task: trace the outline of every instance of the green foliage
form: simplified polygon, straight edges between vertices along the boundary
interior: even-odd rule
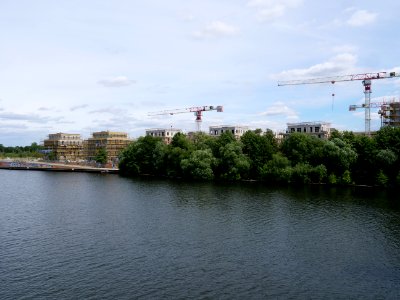
[[[261,178],[266,181],[272,183],[289,183],[292,174],[292,170],[290,166],[290,161],[280,153],[273,154],[273,158],[261,167],[260,174]]]
[[[324,141],[321,148],[320,157],[320,163],[324,164],[327,168],[328,172],[332,172],[336,174],[341,174],[352,166],[352,164],[356,162],[357,158],[357,154],[345,141],[335,138],[329,141]]]
[[[247,156],[242,153],[242,144],[235,140],[221,147],[219,151],[219,155],[218,166],[219,174],[222,179],[232,180],[236,180],[245,179],[248,177],[248,172],[250,168],[250,161]]]
[[[313,167],[307,163],[297,163],[292,169],[291,183],[292,182],[298,184],[307,184],[312,182],[311,177],[311,175],[313,171]]]
[[[120,169],[122,174],[131,175],[145,174],[172,177],[181,177],[199,180],[230,180],[259,179],[271,184],[278,183],[283,184],[292,183],[301,184],[318,183],[341,184],[364,184],[386,186],[400,186],[400,130],[392,128],[383,128],[373,137],[355,135],[351,132],[333,132],[330,140],[319,139],[302,133],[293,133],[286,138],[278,149],[273,133],[269,131],[263,135],[260,130],[245,133],[238,142],[231,132],[225,132],[219,137],[212,137],[202,133],[196,133],[190,139],[184,134],[175,135],[170,145],[165,145],[159,138],[148,136],[140,138],[125,149],[120,155]],[[0,146],[0,151],[5,148]]]
[[[249,157],[250,161],[251,168],[251,172],[255,178],[259,178],[260,169],[267,161],[271,159],[274,151],[273,145],[272,145],[270,140],[267,136],[263,136],[252,131],[248,131],[241,137],[241,141],[243,145],[243,153]]]
[[[144,136],[146,137],[141,137],[136,141],[130,144],[120,155],[120,159],[119,168],[121,173],[125,175],[132,176],[142,174],[157,175],[157,170],[155,162],[160,162],[154,159],[158,143],[162,143],[160,139],[156,137],[148,136]]]
[[[0,158],[6,158],[4,157],[13,158],[41,158],[45,156],[39,152],[44,149],[44,147],[39,145],[35,142],[28,146],[20,146],[10,147],[0,144]]]
[[[96,157],[95,155],[94,160],[98,163],[104,164],[106,163],[108,158],[107,157],[107,153],[105,149],[104,148],[100,148],[97,150]]]
[[[313,153],[316,148],[320,147],[322,140],[316,138],[312,136],[302,133],[297,133],[297,132],[289,135],[283,142],[281,146],[281,149],[284,155],[295,165],[299,163],[308,163],[314,160],[314,153]]]
[[[341,179],[341,183],[347,185],[351,184],[352,183],[351,174],[349,170],[345,170],[342,175]]]
[[[389,179],[387,175],[382,171],[384,170],[379,170],[378,174],[376,176],[376,181],[375,181],[378,186],[386,187],[388,184]]]
[[[188,178],[203,180],[211,180],[214,178],[213,167],[215,164],[216,160],[213,156],[212,152],[209,148],[204,150],[196,150],[191,153],[189,157],[182,160],[181,165],[184,175]]]
[[[331,173],[328,177],[328,183],[332,185],[338,184],[337,183],[337,179],[336,175],[332,173],[332,175]]]

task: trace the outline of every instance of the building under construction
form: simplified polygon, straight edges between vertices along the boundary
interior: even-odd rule
[[[45,139],[43,142],[45,149],[52,153],[53,159],[58,160],[66,160],[77,161],[83,159],[83,141],[81,138],[80,134],[56,133],[54,134],[49,134],[48,139]]]
[[[383,104],[382,104],[378,113],[380,114],[381,118],[381,126],[383,126],[400,127],[400,102],[391,102]]]
[[[102,131],[100,132],[93,132],[92,137],[85,141],[85,158],[90,161],[91,160],[95,160],[95,158],[101,148],[107,151],[107,160],[110,162],[117,162],[120,152],[127,147],[132,140],[128,138],[127,133],[121,132]]]

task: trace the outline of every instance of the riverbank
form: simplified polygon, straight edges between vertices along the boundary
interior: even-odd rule
[[[0,160],[0,169],[17,170],[43,171],[62,172],[76,172],[99,173],[105,173],[118,174],[119,170],[116,168],[104,168],[81,165],[68,164],[58,163],[42,162],[38,161],[28,161],[6,160]]]

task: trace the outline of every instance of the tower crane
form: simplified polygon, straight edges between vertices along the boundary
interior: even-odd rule
[[[282,81],[278,82],[278,86],[311,84],[328,83],[333,84],[337,82],[354,81],[361,80],[364,87],[365,101],[364,105],[365,111],[365,134],[369,136],[370,134],[370,124],[371,118],[370,114],[371,94],[371,88],[372,80],[385,79],[391,78],[400,77],[400,73],[392,72],[379,72],[375,73],[369,73],[359,74],[345,75],[329,77],[323,77],[310,79],[300,80],[296,80]]]
[[[215,110],[218,112],[223,112],[223,106],[199,106],[197,107],[192,107],[180,109],[167,110],[156,112],[151,112],[147,114],[150,116],[161,115],[165,115],[169,114],[170,115],[193,112],[196,117],[195,121],[196,123],[196,131],[200,131],[201,127],[202,117],[202,113],[206,111],[211,111]]]
[[[389,107],[390,104],[398,102],[394,97],[392,100],[388,101],[382,100],[384,101],[378,102],[370,102],[370,104],[369,108],[380,108],[380,110],[378,112],[381,118],[381,126],[383,126],[383,120],[386,116],[386,112],[388,111]],[[350,105],[349,107],[349,111],[356,111],[356,109],[360,108],[365,109],[366,105],[367,104],[362,104],[358,105]]]

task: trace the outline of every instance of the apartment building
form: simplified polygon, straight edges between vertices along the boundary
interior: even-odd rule
[[[171,143],[172,139],[177,133],[182,132],[180,129],[172,128],[166,129],[160,128],[156,128],[154,129],[147,129],[146,132],[146,136],[160,137],[164,143],[169,144]]]
[[[81,138],[80,134],[58,133],[53,134],[49,134],[47,139],[43,140],[43,144],[45,148],[52,157],[53,159],[63,161],[61,160],[77,161],[83,159],[83,141]]]
[[[92,137],[85,141],[84,145],[85,153],[84,153],[87,160],[94,160],[100,148],[105,149],[107,153],[107,157],[109,162],[117,162],[118,160],[119,153],[129,145],[133,140],[129,139],[127,133],[123,132],[99,131],[101,132],[93,132]]]
[[[223,125],[219,126],[210,126],[209,128],[209,132],[210,136],[218,137],[219,136],[223,133],[226,132],[230,132],[234,135],[236,139],[240,139],[240,138],[245,132],[249,130],[249,127],[247,126],[238,126],[226,125]]]
[[[319,138],[326,139],[330,137],[331,131],[331,127],[330,123],[318,121],[314,122],[309,122],[291,123],[287,123],[286,137],[289,134],[296,132],[309,134]]]

